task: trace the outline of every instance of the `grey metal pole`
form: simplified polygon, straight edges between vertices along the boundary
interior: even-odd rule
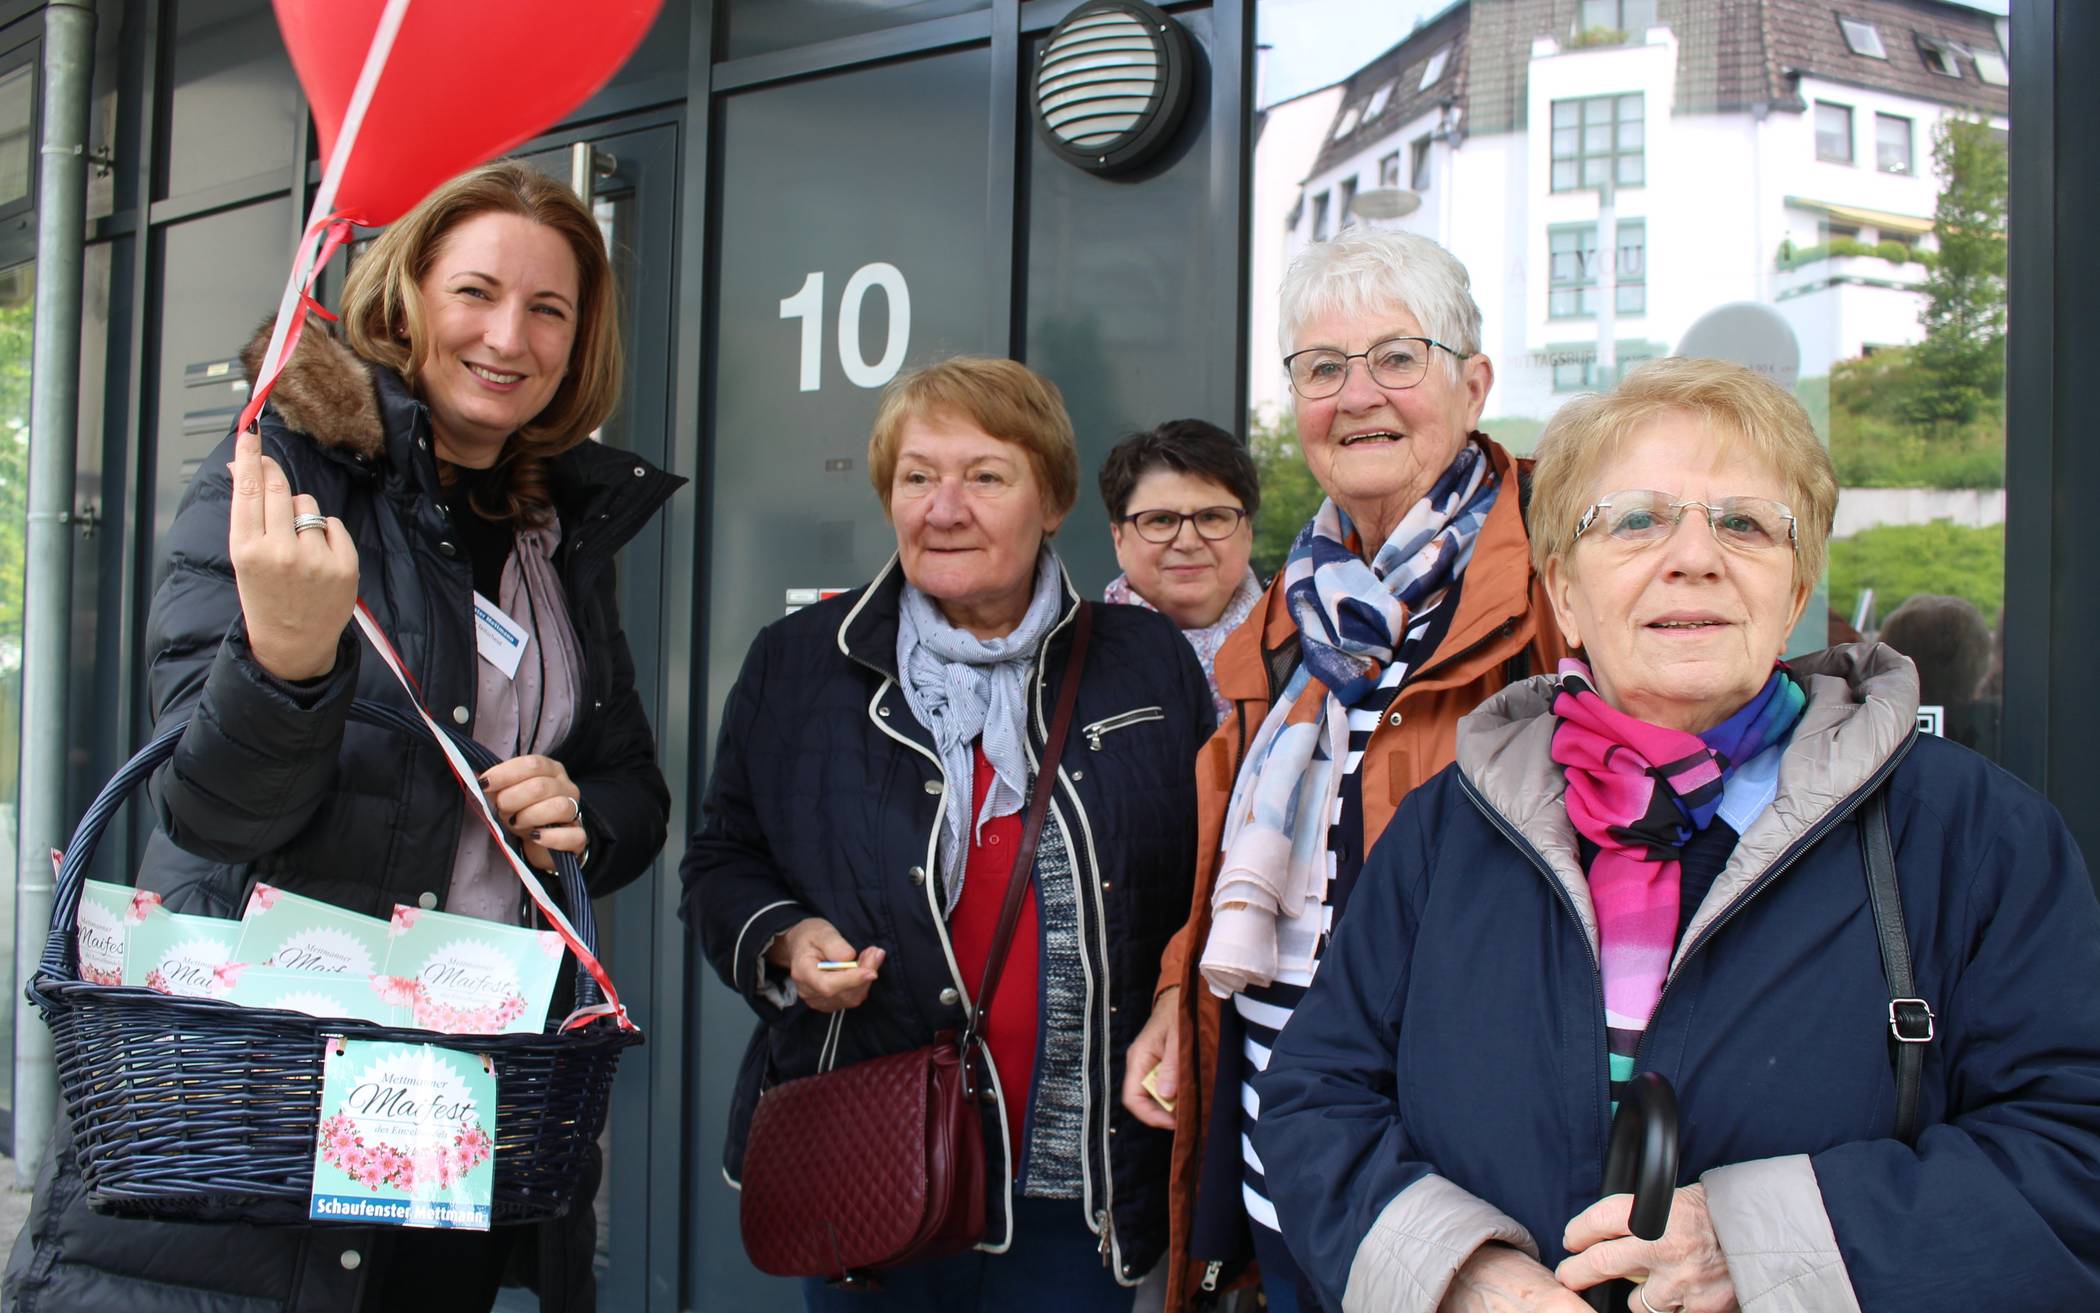
[[[51,0],[44,13],[42,127],[38,193],[38,227],[25,569],[18,866],[15,907],[15,979],[26,978],[44,949],[54,891],[50,850],[66,842],[67,692],[76,462],[87,133],[92,84],[96,17],[93,0]],[[30,1188],[42,1163],[58,1102],[50,1038],[42,1019],[13,986],[15,1016],[13,1113],[17,1188]]]

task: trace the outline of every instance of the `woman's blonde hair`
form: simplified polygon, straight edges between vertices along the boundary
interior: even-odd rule
[[[1593,487],[1599,472],[1638,428],[1661,415],[1688,414],[1706,423],[1723,453],[1738,452],[1770,469],[1787,489],[1786,503],[1796,518],[1794,583],[1811,587],[1823,571],[1838,492],[1834,467],[1805,410],[1794,397],[1757,371],[1732,363],[1708,358],[1674,357],[1641,364],[1608,393],[1584,395],[1563,405],[1548,423],[1537,444],[1528,527],[1535,564],[1543,572],[1549,561],[1565,560],[1574,547],[1580,518],[1596,496],[1613,490]]]
[[[414,389],[431,351],[420,287],[445,239],[463,222],[490,213],[517,215],[552,229],[566,240],[578,268],[577,324],[567,372],[547,405],[509,440],[499,461],[509,465],[506,508],[479,508],[498,518],[541,519],[551,510],[546,463],[588,437],[611,413],[619,395],[623,363],[614,280],[601,231],[589,210],[566,185],[519,161],[499,159],[447,181],[392,225],[355,261],[344,287],[342,318],[346,342],[359,356],[398,372]]]
[[[887,513],[890,505],[895,466],[904,428],[911,420],[944,414],[969,422],[986,434],[1024,448],[1039,484],[1046,512],[1059,519],[1070,511],[1078,497],[1079,461],[1073,427],[1056,384],[1027,367],[1008,359],[979,356],[957,356],[901,375],[884,388],[868,448],[869,477]]]

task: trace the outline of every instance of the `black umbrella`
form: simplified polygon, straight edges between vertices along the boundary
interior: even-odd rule
[[[1603,1195],[1633,1194],[1629,1228],[1632,1234],[1645,1240],[1658,1240],[1665,1232],[1676,1188],[1680,1146],[1676,1097],[1669,1081],[1655,1072],[1641,1072],[1632,1079],[1614,1117],[1605,1171]],[[1604,1282],[1587,1291],[1589,1306],[1604,1313],[1627,1313],[1635,1283],[1623,1279]]]

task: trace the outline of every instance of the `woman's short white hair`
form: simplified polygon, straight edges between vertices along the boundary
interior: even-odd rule
[[[1405,231],[1351,226],[1330,239],[1310,245],[1291,262],[1280,287],[1280,349],[1285,356],[1297,349],[1301,330],[1314,318],[1337,312],[1354,316],[1402,309],[1413,315],[1428,336],[1467,355],[1480,350],[1481,312],[1470,291],[1470,278],[1464,266],[1435,240]],[[1458,362],[1446,355],[1445,364],[1455,372]]]

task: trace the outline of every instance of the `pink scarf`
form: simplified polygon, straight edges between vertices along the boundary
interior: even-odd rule
[[[1721,802],[1726,776],[1737,766],[1790,736],[1807,698],[1782,665],[1760,692],[1725,722],[1700,735],[1650,724],[1613,707],[1594,691],[1592,674],[1583,662],[1570,658],[1560,664],[1561,684],[1553,709],[1559,720],[1552,742],[1551,758],[1565,769],[1567,812],[1577,831],[1599,848],[1587,874],[1598,923],[1599,951],[1614,1083],[1630,1079],[1635,1048],[1659,1001],[1676,943],[1680,913],[1681,851],[1695,834],[1709,825]]]

